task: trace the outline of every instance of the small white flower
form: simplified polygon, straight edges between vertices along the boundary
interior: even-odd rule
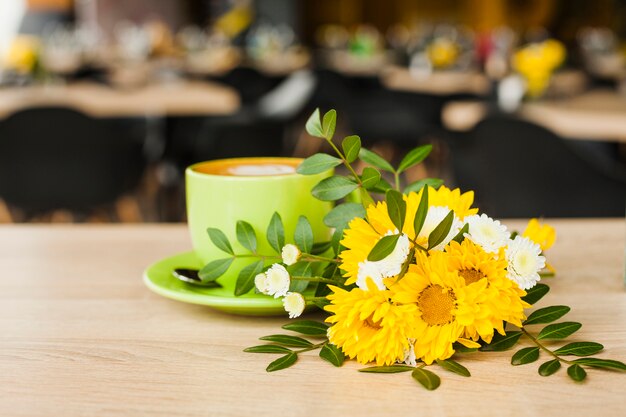
[[[357,277],[356,284],[359,288],[364,290],[368,290],[367,279],[370,278],[378,288],[378,289],[383,290],[385,289],[385,285],[383,283],[383,277],[381,272],[378,267],[377,262],[372,262],[365,260],[367,261],[360,262]]]
[[[282,260],[285,265],[289,266],[294,264],[300,259],[301,253],[297,246],[292,244],[288,244],[283,247],[281,252]]]
[[[260,293],[264,294],[269,295],[269,290],[267,277],[265,273],[260,273],[255,276],[255,286]]]
[[[447,216],[450,211],[449,207],[439,206],[434,206],[429,208],[424,224],[417,238],[427,238],[435,228]],[[443,241],[432,249],[440,251],[458,234],[463,225],[460,219],[454,214],[452,225],[448,234]]]
[[[468,232],[465,236],[478,245],[486,252],[491,253],[498,253],[499,249],[507,245],[510,235],[506,226],[484,214],[480,215],[474,215],[468,216],[464,219],[467,223],[469,227]]]
[[[505,253],[506,259],[508,263],[507,270],[507,277],[518,284],[520,288],[526,290],[532,288],[540,280],[539,271],[545,267],[545,257],[540,255],[541,251],[540,246],[529,239],[518,235],[514,240],[510,240]]]
[[[290,277],[288,272],[285,267],[279,264],[274,264],[266,271],[267,289],[268,287],[267,293],[274,296],[274,298],[278,298],[286,295],[289,290],[290,284]]]
[[[403,265],[407,258],[410,250],[410,243],[407,235],[401,234],[393,250],[388,256],[381,260],[377,261],[364,261],[360,263],[356,283],[359,288],[367,290],[367,278],[370,278],[380,290],[386,289],[382,279],[392,277],[399,274]],[[394,234],[392,232],[386,234]]]
[[[408,338],[408,342],[409,340],[409,345],[408,349],[405,350],[404,354],[405,354],[404,358],[403,363],[410,366],[417,366],[417,360],[414,349],[414,345],[415,339]]]
[[[289,314],[289,318],[295,318],[300,316],[303,312],[306,305],[305,300],[301,293],[293,292],[289,292],[283,299],[283,304],[285,311]]]

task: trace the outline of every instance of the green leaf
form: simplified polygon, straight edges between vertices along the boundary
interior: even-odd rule
[[[325,225],[329,227],[338,227],[347,225],[351,220],[357,217],[364,218],[366,214],[365,208],[360,203],[343,203],[333,208],[323,219]]]
[[[333,176],[320,181],[311,191],[312,195],[322,201],[333,201],[344,197],[356,189],[359,185],[348,178],[341,176]]]
[[[310,253],[313,245],[313,232],[310,224],[307,218],[303,215],[299,216],[294,235],[294,239],[295,243],[298,247],[303,253]]]
[[[491,343],[483,346],[478,350],[482,351],[504,351],[509,349],[513,347],[517,342],[522,335],[522,331],[510,331],[504,336],[496,333],[492,339]]]
[[[355,135],[351,135],[344,138],[342,142],[342,147],[346,161],[350,163],[355,161],[358,158],[361,147],[361,141],[359,136]]]
[[[439,377],[431,371],[421,368],[415,368],[412,373],[412,377],[424,387],[429,390],[434,390],[439,387],[441,382]]]
[[[240,272],[237,279],[234,294],[235,292],[235,296],[240,296],[247,293],[254,288],[254,279],[256,275],[263,271],[264,263],[262,260],[259,260],[243,268]]]
[[[268,345],[262,345],[245,348],[243,352],[254,353],[282,353],[291,352],[291,350],[283,346],[267,344]]]
[[[421,231],[426,219],[428,211],[429,206],[428,199],[428,188],[424,188],[424,190],[421,196],[420,202],[415,216],[414,223],[415,236],[418,236],[420,231]]]
[[[283,227],[282,219],[279,213],[275,212],[272,217],[269,224],[266,235],[267,240],[270,245],[277,253],[281,253],[282,248],[285,244],[284,225]]]
[[[314,255],[318,255],[322,254],[327,251],[331,246],[331,242],[329,241],[325,241],[327,242],[315,242],[313,245],[310,253]]]
[[[260,337],[260,340],[273,342],[282,345],[292,347],[302,347],[304,348],[312,346],[312,343],[307,340],[300,337],[288,335],[271,335],[267,336]]]
[[[206,265],[199,271],[198,275],[202,282],[209,282],[214,281],[225,273],[228,269],[234,260],[234,258],[225,258],[212,261]]]
[[[570,343],[554,351],[555,354],[560,355],[588,356],[595,354],[603,350],[604,346],[602,344],[594,342],[573,342],[575,343]]]
[[[303,175],[312,175],[322,173],[327,171],[337,166],[342,163],[341,159],[335,157],[324,153],[317,153],[307,158],[297,167],[296,172]]]
[[[365,162],[373,166],[388,172],[395,172],[394,168],[383,158],[377,154],[365,148],[361,148],[359,155],[360,159]]]
[[[551,306],[539,309],[533,312],[527,319],[522,325],[541,324],[545,324],[550,323],[560,318],[566,314],[571,310],[569,306],[558,305],[560,306]]]
[[[367,373],[398,373],[412,371],[416,369],[415,367],[404,365],[394,365],[390,366],[374,366],[360,369],[357,371]]]
[[[560,369],[561,365],[560,361],[557,359],[553,359],[553,360],[545,362],[539,367],[538,372],[541,376],[549,376],[553,374]]]
[[[528,290],[526,295],[521,299],[529,304],[533,305],[546,295],[550,290],[549,286],[538,282],[535,286]]]
[[[511,364],[516,366],[531,363],[539,359],[539,347],[526,347],[528,348],[523,348],[514,354],[511,360]]]
[[[573,361],[577,364],[582,365],[599,368],[610,369],[617,370],[626,371],[626,364],[619,361],[607,359],[595,358],[581,358]]]
[[[469,224],[465,223],[463,226],[457,234],[452,240],[460,244],[461,243],[462,243],[465,238],[465,234],[468,233],[469,229]]]
[[[210,239],[217,248],[232,255],[234,252],[232,248],[228,239],[221,230],[214,228],[208,228],[207,231]]]
[[[305,128],[308,134],[312,136],[322,138],[324,137],[322,129],[322,125],[320,119],[320,114],[319,109],[316,109],[309,118],[305,124]]]
[[[445,240],[450,231],[454,219],[454,215],[453,211],[449,211],[445,218],[436,226],[430,234],[428,238],[428,250],[429,250],[435,247]]]
[[[313,274],[313,268],[311,262],[302,261],[294,264],[288,267],[287,269],[291,277],[292,276],[311,277]],[[306,289],[309,284],[309,281],[292,279],[290,285],[290,292],[302,292]]]
[[[267,372],[272,372],[284,369],[289,367],[293,365],[297,360],[297,355],[294,351],[286,355],[279,358],[269,364],[266,369]]]
[[[406,204],[401,193],[397,191],[392,189],[387,191],[386,196],[387,210],[390,218],[393,223],[399,231],[399,233],[402,233],[405,218],[406,214]]]
[[[327,336],[328,326],[325,324],[320,322],[309,320],[301,320],[288,323],[282,326],[283,329],[296,332],[302,334],[310,336]]]
[[[462,376],[467,377],[471,377],[470,371],[462,365],[455,361],[451,359],[447,359],[445,360],[436,360],[437,364],[443,368],[447,370],[455,373]]]
[[[405,156],[400,163],[397,172],[400,173],[413,166],[420,163],[431,153],[432,149],[432,145],[428,144],[415,148],[409,152]]]
[[[252,226],[248,223],[244,221],[239,220],[236,225],[236,231],[237,239],[241,245],[253,253],[256,252],[257,246],[257,240],[255,232]]]
[[[444,180],[436,178],[425,178],[412,183],[405,187],[404,192],[406,194],[410,192],[418,192],[422,189],[427,186],[434,188],[432,189],[437,189],[443,185]]]
[[[342,246],[341,243],[342,238],[343,240],[344,227],[340,227],[336,229],[331,238],[331,243],[334,253],[337,254],[339,253]]]
[[[371,188],[370,191],[376,193],[385,194],[388,190],[393,188],[389,182],[383,178],[381,176],[381,178],[377,185]]]
[[[329,362],[336,367],[340,367],[343,363],[345,359],[345,355],[339,348],[332,344],[328,343],[324,344],[319,353],[319,356],[323,359]]]
[[[323,136],[330,141],[333,137],[335,132],[337,115],[335,110],[333,108],[324,114],[322,124]]]
[[[370,167],[366,167],[363,171],[361,178],[362,186],[367,189],[370,189],[376,186],[380,182],[381,176],[380,172],[374,168]]]
[[[388,235],[390,236],[385,236],[379,240],[370,252],[367,258],[368,261],[379,261],[383,259],[393,252],[394,249],[400,236],[401,235]]]
[[[571,379],[575,381],[579,382],[584,380],[586,376],[586,371],[581,367],[577,364],[574,364],[569,367],[568,366],[567,372]]]
[[[551,324],[542,329],[537,338],[538,340],[547,339],[562,339],[567,337],[574,333],[581,328],[582,324],[575,322],[563,322],[559,323]]]

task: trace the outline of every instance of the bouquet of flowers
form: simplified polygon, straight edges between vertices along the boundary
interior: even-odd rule
[[[441,180],[430,178],[417,181],[400,190],[400,174],[427,158],[431,145],[421,146],[408,153],[396,168],[378,155],[362,148],[358,136],[347,136],[338,148],[333,141],[337,114],[332,109],[322,117],[317,109],[305,125],[309,134],[327,141],[338,156],[320,153],[307,158],[297,169],[303,175],[320,173],[343,164],[348,176],[335,175],[321,181],[312,191],[313,195],[324,201],[349,200],[335,206],[323,220],[334,231],[329,242],[314,242],[309,221],[301,216],[291,243],[285,244],[284,228],[278,213],[271,220],[265,235],[276,254],[258,254],[251,242],[256,242],[256,231],[244,221],[237,226],[237,238],[256,258],[281,260],[265,266],[253,279],[257,292],[281,299],[290,319],[300,316],[308,305],[315,304],[329,314],[325,321],[304,320],[289,322],[282,328],[302,335],[277,334],[261,337],[267,344],[246,348],[246,352],[281,354],[267,368],[268,373],[294,365],[300,353],[320,349],[319,356],[336,366],[341,366],[347,357],[367,366],[359,371],[385,373],[408,372],[427,389],[436,389],[441,383],[431,364],[466,377],[471,371],[453,359],[456,352],[499,351],[513,348],[521,337],[527,337],[534,346],[519,349],[510,360],[514,366],[538,361],[541,352],[550,359],[539,366],[539,375],[547,376],[556,373],[563,363],[568,366],[567,373],[576,382],[586,377],[584,366],[626,371],[626,365],[619,361],[588,357],[601,351],[604,346],[595,342],[574,342],[552,351],[542,341],[566,338],[578,330],[582,324],[568,321],[555,322],[571,310],[563,305],[540,308],[527,316],[526,311],[550,290],[539,280],[554,273],[543,254],[555,242],[555,229],[532,219],[523,233],[510,232],[507,227],[473,207],[473,193],[444,187]],[[210,263],[199,273],[202,280],[214,280],[226,271]],[[219,247],[225,247],[223,232],[209,228],[209,237]],[[236,287],[251,286],[251,275],[243,269]],[[359,176],[351,164],[359,159],[368,165]],[[537,332],[536,325],[548,324]]]
[[[547,89],[553,72],[564,62],[566,54],[565,46],[552,38],[540,43],[532,43],[521,48],[514,54],[512,61],[513,67],[519,74],[523,76],[527,84],[527,92],[530,97],[538,97]]]

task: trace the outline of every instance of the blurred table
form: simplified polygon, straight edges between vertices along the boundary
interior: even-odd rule
[[[406,67],[391,66],[385,69],[380,75],[383,85],[390,89],[400,91],[445,96],[445,95],[466,94],[471,94],[481,96],[489,94],[491,87],[489,79],[483,74],[476,72],[452,71],[436,71],[423,76],[416,76]]]
[[[544,127],[563,137],[573,139],[626,142],[626,97],[612,90],[593,90],[574,97],[560,99],[540,100],[523,103],[517,113],[520,117]],[[449,129],[455,131],[469,131],[488,114],[488,106],[481,102],[451,102],[444,107],[442,117],[445,126]]]
[[[308,50],[300,48],[296,48],[290,51],[268,55],[261,58],[255,59],[250,57],[245,61],[245,65],[254,68],[266,76],[271,77],[285,77],[295,72],[309,67],[311,60],[311,55]]]
[[[331,415],[406,415],[408,409],[427,416],[527,416],[550,415],[556,410],[567,416],[621,415],[626,405],[624,394],[624,374],[589,369],[587,380],[580,385],[569,380],[564,368],[548,379],[537,374],[539,362],[515,368],[509,364],[512,352],[464,354],[461,362],[473,372],[469,379],[438,369],[443,385],[435,392],[426,391],[406,374],[363,374],[356,371],[363,366],[350,361],[337,369],[317,357],[317,352],[303,353],[294,368],[267,374],[264,367],[276,356],[244,353],[242,348],[258,344],[261,336],[282,332],[279,326],[287,322],[288,318],[250,318],[226,315],[201,306],[174,302],[151,293],[142,283],[142,270],[152,263],[167,256],[190,249],[190,239],[185,225],[21,225],[0,227],[0,370],[0,416],[156,415],[179,416],[199,415],[316,416]],[[572,337],[572,341],[595,340],[606,346],[598,356],[626,360],[626,293],[624,289],[624,254],[626,226],[623,218],[611,220],[575,220],[551,221],[559,235],[556,245],[548,253],[559,275],[548,280],[552,290],[539,306],[564,304],[573,307],[566,319],[583,322],[583,328]],[[523,227],[524,222],[509,222],[514,229]]]
[[[169,83],[155,84],[129,89],[115,89],[95,83],[80,83],[56,86],[35,86],[0,89],[0,117],[5,117],[20,109],[36,106],[66,106],[73,107],[95,117],[125,117],[149,115],[183,116],[196,115],[222,115],[234,113],[240,107],[239,94],[230,87],[216,83],[208,82],[174,81]]]
[[[378,77],[381,72],[388,66],[394,63],[395,57],[393,51],[382,51],[369,55],[359,55],[346,50],[320,50],[318,54],[323,67],[341,74],[347,77]]]

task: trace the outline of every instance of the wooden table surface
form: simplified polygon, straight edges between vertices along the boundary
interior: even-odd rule
[[[359,365],[351,362],[338,369],[318,359],[316,353],[304,354],[293,368],[269,374],[264,370],[273,355],[247,354],[241,348],[257,344],[260,336],[279,332],[287,318],[247,318],[227,315],[204,307],[171,301],[151,293],[142,283],[143,268],[163,257],[191,248],[185,225],[74,226],[25,225],[0,227],[0,416],[128,416],[149,415],[176,416],[199,415],[242,416],[422,415],[427,416],[618,416],[624,413],[626,374],[589,369],[587,380],[580,384],[570,381],[564,369],[548,379],[537,374],[538,363],[513,368],[509,363],[512,352],[469,354],[461,359],[473,374],[469,379],[438,369],[443,385],[435,392],[426,391],[406,374],[358,374]],[[548,258],[558,271],[558,277],[550,279],[552,291],[539,305],[572,305],[568,320],[581,321],[584,326],[571,340],[603,342],[606,350],[597,356],[626,361],[626,293],[624,289],[625,223],[624,218],[612,220],[583,220],[553,221],[560,235]]]
[[[489,79],[482,73],[475,72],[453,71],[441,71],[422,76],[423,77],[413,75],[407,67],[391,66],[386,68],[380,75],[381,81],[384,86],[392,90],[425,94],[444,96],[459,94],[472,94],[480,96],[487,95],[490,91],[491,87]]]
[[[19,109],[34,106],[56,105],[74,107],[96,117],[122,117],[152,115],[219,115],[230,114],[238,110],[240,103],[239,94],[230,87],[212,82],[181,81],[160,84],[156,84],[126,90],[113,88],[93,83],[80,83],[58,86],[37,86],[0,89],[0,118],[5,117]]]
[[[522,118],[540,125],[552,131],[565,138],[575,139],[626,142],[626,97],[614,91],[600,89],[586,92],[577,96],[555,100],[539,100],[535,102],[524,103],[517,112]],[[485,103],[469,101],[448,103],[443,110],[442,117],[445,127],[455,131],[466,131],[471,129],[487,115],[488,109]]]

